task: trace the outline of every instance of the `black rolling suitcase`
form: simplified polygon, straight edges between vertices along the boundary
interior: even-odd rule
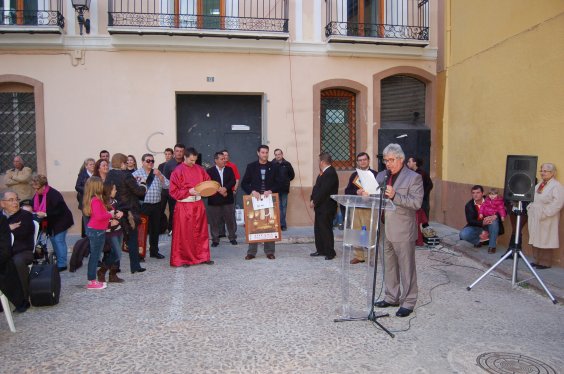
[[[29,277],[29,291],[31,304],[34,306],[49,306],[57,304],[58,305],[61,287],[61,278],[56,264],[42,263],[44,264],[37,264],[32,266]]]

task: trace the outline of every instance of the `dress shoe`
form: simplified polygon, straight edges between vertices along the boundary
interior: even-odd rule
[[[398,305],[400,304],[392,303],[388,303],[388,302],[384,300],[380,300],[380,301],[375,302],[374,306],[378,307],[379,308],[396,307],[400,306]]]
[[[396,313],[396,316],[401,317],[406,317],[410,315],[413,311],[413,310],[401,307],[400,307]]]
[[[183,264],[182,267],[187,268],[191,266],[188,264]]]
[[[208,260],[210,261],[205,261],[204,264],[209,265],[213,265],[214,263],[214,261],[212,260]]]
[[[230,240],[230,243],[233,245],[237,245],[238,244],[236,240]]]
[[[322,256],[324,255],[318,252],[313,252],[315,253],[310,253],[310,256],[315,257]]]
[[[164,259],[165,257],[165,256],[159,253],[155,253],[157,254],[151,254],[150,257],[153,258],[160,259]]]
[[[58,267],[58,271],[61,272],[65,271],[67,270],[67,266],[62,266],[64,267]]]
[[[331,256],[325,256],[325,260],[332,260],[337,256],[333,255]]]
[[[356,258],[352,258],[354,259],[350,260],[350,264],[351,264],[355,265],[354,264],[362,263],[366,262],[364,260],[360,260]]]
[[[146,271],[146,269],[144,268],[140,268],[134,271],[132,271],[132,274],[134,274],[138,272],[140,273]]]
[[[255,256],[250,254],[248,254],[245,256],[245,260],[251,260],[255,258]]]
[[[23,313],[28,310],[31,305],[30,304],[27,300],[23,302],[22,305],[19,306],[14,309],[14,312],[20,314],[18,313]]]
[[[282,226],[281,229],[281,231],[286,231],[287,229],[287,227],[286,226]]]
[[[535,267],[537,268],[535,269],[542,270],[551,268],[550,266],[538,265],[538,263]]]
[[[218,242],[212,242],[211,247],[216,247],[220,244]]]
[[[273,260],[275,259],[275,255],[273,254],[269,254],[265,257],[267,257],[267,259]]]

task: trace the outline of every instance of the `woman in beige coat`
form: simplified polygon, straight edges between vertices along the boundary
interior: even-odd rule
[[[554,164],[550,163],[542,163],[540,173],[542,181],[536,185],[535,190],[534,201],[528,207],[529,242],[533,247],[533,253],[536,262],[531,264],[538,269],[546,269],[551,267],[552,260],[554,249],[559,248],[559,225],[560,211],[564,205],[564,187],[555,179],[556,173],[556,168]]]

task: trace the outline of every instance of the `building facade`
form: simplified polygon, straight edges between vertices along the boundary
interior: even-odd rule
[[[564,91],[562,87],[564,80],[564,39],[555,35],[564,36],[564,2],[556,0],[531,3],[524,1],[454,1],[446,0],[439,5],[442,30],[439,34],[439,41],[437,114],[441,122],[442,151],[437,158],[436,177],[443,182],[435,184],[433,211],[435,219],[457,228],[465,226],[464,203],[470,199],[471,185],[480,184],[486,188],[494,187],[504,190],[506,161],[508,155],[529,155],[538,157],[537,176],[542,162],[553,162],[559,170],[557,177],[561,182],[563,170],[561,140],[564,135]],[[554,253],[553,264],[562,267],[564,263],[564,212],[560,211],[560,248]],[[501,239],[507,244],[511,230],[510,224],[505,222],[506,233]],[[527,256],[532,253],[527,243],[524,247]],[[528,242],[528,232],[524,229],[524,244]]]
[[[343,186],[355,167],[355,154],[364,151],[371,155],[375,169],[379,153],[390,141],[402,144],[408,152],[424,155],[428,171],[435,176],[440,131],[436,131],[436,78],[438,47],[438,6],[435,0],[158,0],[93,1],[79,17],[70,0],[0,0],[0,98],[2,171],[10,167],[12,154],[23,154],[35,171],[46,174],[51,185],[63,192],[69,205],[76,206],[74,183],[83,159],[97,156],[101,149],[139,156],[148,151],[156,154],[157,163],[163,160],[162,150],[179,142],[198,148],[204,165],[213,163],[213,153],[226,147],[243,173],[247,163],[255,160],[259,143],[282,149],[297,173],[290,192],[288,219],[290,225],[312,225],[313,218],[308,199],[318,171],[317,156],[322,150],[332,152]]]

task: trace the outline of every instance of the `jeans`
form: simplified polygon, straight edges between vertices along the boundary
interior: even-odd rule
[[[286,216],[288,200],[288,193],[279,193],[279,197],[280,217],[280,223],[282,228],[286,228],[287,227],[286,220]]]
[[[131,272],[136,272],[141,268],[140,263],[139,253],[138,238],[138,229],[137,227],[130,232],[127,242],[128,250],[129,251],[130,267]]]
[[[488,225],[483,227],[471,226],[467,226],[463,228],[460,232],[459,236],[461,240],[464,240],[476,245],[480,243],[480,234],[486,229],[489,233],[489,248],[495,248],[497,239],[499,232],[499,221],[497,220]]]
[[[67,230],[66,230],[50,237],[50,240],[57,257],[57,267],[67,267],[67,255],[68,249],[66,243],[66,238]]]
[[[113,265],[117,265],[121,259],[121,258],[123,235],[112,235],[107,237],[107,239],[110,243],[111,248],[110,255],[106,257],[105,263],[107,267],[111,267]]]
[[[88,262],[87,277],[89,281],[96,279],[96,273],[98,261],[100,260],[100,256],[103,250],[104,243],[105,239],[105,230],[97,230],[87,227],[86,230],[86,234],[89,239],[90,247],[90,253]]]

